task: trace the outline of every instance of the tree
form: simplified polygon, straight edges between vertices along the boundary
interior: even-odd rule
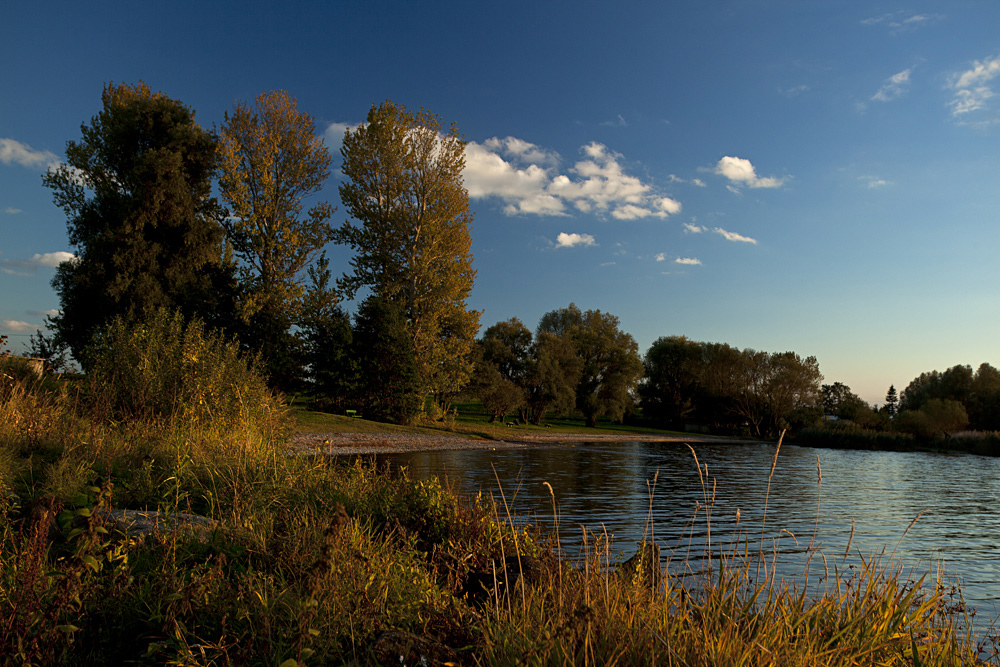
[[[576,388],[576,407],[583,413],[587,427],[595,427],[599,418],[606,415],[619,422],[634,406],[634,395],[643,372],[643,365],[638,353],[638,347],[632,336],[620,330],[618,317],[595,310],[582,311],[572,302],[568,308],[552,311],[543,316],[539,324],[538,333],[548,333],[571,340],[577,357],[582,364]]]
[[[130,319],[157,308],[178,308],[187,319],[198,316],[211,326],[224,326],[232,310],[233,286],[232,266],[223,249],[222,209],[210,193],[216,166],[216,141],[214,135],[197,125],[191,109],[140,82],[135,85],[109,83],[102,92],[103,109],[81,128],[82,140],[67,142],[66,162],[43,176],[43,184],[52,190],[55,203],[66,212],[69,240],[77,258],[60,264],[52,283],[61,301],[61,313],[52,319],[57,344],[69,346],[76,358],[86,365],[85,349],[95,332],[117,315]]]
[[[960,402],[952,399],[943,399],[933,398],[927,400],[919,410],[906,410],[900,412],[897,425],[900,430],[910,433],[919,438],[929,439],[939,435],[947,439],[954,433],[965,429],[969,421],[965,408]]]
[[[253,107],[239,101],[231,114],[226,113],[220,136],[220,191],[232,210],[232,216],[225,221],[228,238],[241,263],[240,273],[243,296],[240,306],[242,319],[247,324],[245,338],[265,356],[273,380],[290,380],[286,376],[294,371],[279,363],[283,351],[294,342],[288,332],[300,314],[305,293],[303,272],[332,238],[333,230],[328,221],[333,210],[327,202],[318,202],[303,214],[303,200],[318,193],[329,174],[330,156],[321,137],[316,136],[314,122],[309,114],[297,110],[297,101],[282,90],[259,94]]]
[[[496,323],[485,331],[476,348],[475,368],[473,379],[474,394],[483,401],[484,406],[491,415],[491,423],[498,418],[503,419],[512,411],[520,408],[525,419],[527,379],[530,360],[532,334],[516,317],[509,320]]]
[[[885,409],[891,420],[897,414],[899,402],[897,392],[894,385],[890,385],[885,398]]]
[[[577,355],[574,344],[568,336],[559,336],[546,331],[538,331],[531,349],[531,360],[528,367],[525,383],[526,389],[526,409],[522,417],[534,424],[539,426],[547,413],[565,414],[573,410],[576,404],[576,391],[582,369],[582,362]]]
[[[344,276],[340,283],[351,297],[360,287],[370,287],[375,295],[402,305],[416,360],[420,391],[436,395],[439,400],[459,390],[469,379],[473,368],[469,358],[481,313],[465,307],[476,274],[472,267],[469,199],[462,180],[465,144],[454,125],[444,133],[439,117],[425,110],[412,114],[401,105],[388,101],[370,110],[365,124],[346,133],[342,150],[345,183],[339,187],[342,202],[357,225],[348,220],[337,232],[336,239],[357,251],[351,262],[352,272]]]
[[[644,357],[644,380],[639,388],[644,416],[664,425],[677,426],[695,412],[701,368],[701,345],[682,336],[659,337],[651,346]]]
[[[355,393],[358,370],[352,352],[352,331],[350,318],[339,305],[337,296],[330,284],[331,278],[328,259],[323,255],[307,271],[311,282],[303,301],[299,335],[302,340],[303,355],[308,377],[316,406],[326,409],[349,409],[350,397]]]
[[[358,396],[367,415],[371,418],[407,424],[419,411],[421,401],[415,359],[409,334],[400,304],[375,296],[371,296],[359,306],[352,336],[352,352],[358,368]]]

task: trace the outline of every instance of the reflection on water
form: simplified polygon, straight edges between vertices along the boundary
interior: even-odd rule
[[[804,570],[813,536],[820,552],[843,569],[860,555],[891,554],[918,573],[944,568],[945,578],[960,583],[968,605],[979,607],[979,624],[1000,611],[1000,492],[997,481],[1000,459],[962,455],[845,451],[800,448],[786,445],[781,450],[767,502],[765,544],[780,546],[779,574],[792,577]],[[708,535],[704,493],[716,496],[710,519],[712,550],[726,549],[739,530],[747,532],[754,544],[759,539],[774,445],[694,444],[698,459],[708,469],[704,492],[691,451],[685,444],[629,442],[518,450],[437,451],[380,457],[380,461],[407,466],[414,478],[446,477],[458,491],[491,493],[500,504],[500,488],[515,514],[544,528],[552,527],[552,499],[544,481],[552,485],[558,506],[562,546],[568,554],[582,542],[579,526],[613,535],[616,551],[629,554],[648,529],[663,547],[703,553]],[[854,520],[850,559],[844,560]],[[812,558],[812,569],[822,570],[822,559]],[[907,533],[907,529],[921,511],[926,511]],[[817,458],[823,475],[819,481]]]

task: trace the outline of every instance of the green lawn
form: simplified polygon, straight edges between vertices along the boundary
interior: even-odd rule
[[[456,404],[458,413],[452,422],[441,421],[414,426],[403,426],[309,410],[297,402],[291,408],[296,421],[296,431],[300,433],[317,433],[322,432],[341,433],[350,432],[373,433],[409,433],[490,439],[510,438],[514,433],[552,434],[556,433],[579,434],[635,435],[640,434],[675,435],[681,432],[620,424],[614,424],[608,420],[601,420],[595,428],[586,427],[582,417],[563,417],[544,420],[542,426],[527,424],[511,427],[489,423],[489,417],[478,402]],[[513,417],[508,417],[508,422],[513,421]]]

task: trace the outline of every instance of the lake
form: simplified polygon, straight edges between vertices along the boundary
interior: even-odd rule
[[[768,491],[768,479],[775,449],[773,445],[694,443],[705,484],[704,491],[691,450],[685,444],[627,442],[506,450],[440,451],[380,456],[378,461],[406,467],[414,478],[446,478],[458,492],[492,494],[502,509],[501,493],[519,519],[549,529],[553,527],[552,497],[544,482],[552,486],[558,510],[560,539],[565,554],[579,553],[583,533],[580,527],[614,536],[614,550],[624,558],[632,554],[647,530],[673,562],[704,553],[710,537],[713,553],[727,552],[737,535],[748,535],[752,546],[759,545],[765,501],[768,497],[764,541],[768,554],[778,547],[777,573],[795,580],[809,563],[811,577],[824,571],[823,555],[843,572],[871,555],[891,555],[918,574],[943,569],[944,580],[960,584],[967,605],[978,610],[974,625],[986,630],[989,618],[1000,617],[1000,459],[950,454],[848,451],[782,446]],[[714,483],[710,534],[706,523],[706,495],[710,502]]]

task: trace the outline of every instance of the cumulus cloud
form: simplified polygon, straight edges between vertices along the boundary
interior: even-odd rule
[[[23,212],[21,211],[23,210],[11,207],[6,207],[3,212],[6,214],[11,215],[15,215]]]
[[[28,145],[9,138],[0,138],[0,163],[9,165],[13,164],[29,168],[45,169],[53,168],[59,164],[59,158],[49,151],[34,149]]]
[[[899,97],[904,93],[907,86],[909,85],[912,68],[910,68],[897,73],[886,79],[878,91],[871,97],[871,101],[880,101],[885,102],[890,101]]]
[[[992,87],[992,82],[1000,73],[1000,55],[981,61],[974,61],[973,67],[965,71],[953,73],[948,80],[948,87],[954,91],[954,97],[949,103],[953,116],[957,118],[986,107],[988,100],[997,94]]]
[[[579,246],[591,246],[596,244],[593,236],[588,234],[568,233],[563,232],[557,236],[556,243],[556,248],[569,248]]]
[[[35,317],[54,317],[59,314],[60,311],[57,309],[51,309],[46,311],[30,310],[26,311],[28,315]]]
[[[621,114],[617,114],[616,120],[605,121],[601,123],[602,126],[617,127],[627,127],[628,125],[625,119]]]
[[[558,168],[562,158],[556,153],[513,137],[493,138],[482,143],[470,142],[466,148],[465,184],[471,198],[497,197],[504,202],[504,212],[508,215],[541,215],[558,216],[569,215],[572,210],[625,220],[648,218],[665,218],[681,211],[681,203],[659,192],[652,186],[625,172],[621,164],[621,156],[595,141],[580,148],[583,158],[564,172]]]
[[[728,178],[733,186],[745,186],[751,188],[777,188],[783,186],[785,178],[765,177],[757,176],[755,169],[748,159],[730,156],[725,156],[719,160],[713,172]]]
[[[74,260],[76,258],[73,253],[62,251],[40,254],[33,255],[30,259],[4,259],[0,265],[0,271],[7,274],[24,276],[30,275],[39,267],[44,267],[55,268],[62,262]]]
[[[757,245],[757,240],[739,234],[735,232],[731,232],[720,228],[716,228],[712,231],[724,237],[726,240],[734,242],[742,242]]]
[[[674,260],[676,264],[684,265],[688,265],[692,266],[701,265],[702,263],[699,259],[695,258],[678,258]]]
[[[884,187],[888,185],[888,181],[878,177],[872,176],[862,176],[858,178],[866,183],[868,188],[871,189],[876,189]]]
[[[707,228],[693,223],[684,223],[683,227],[686,233],[702,233],[708,230]]]
[[[340,166],[339,157],[345,134],[349,130],[355,130],[360,124],[354,123],[330,122],[323,132],[323,139],[328,151],[333,159],[333,163],[339,172]]]
[[[7,319],[0,319],[0,323],[3,329],[15,333],[25,333],[34,332],[41,327],[22,321]]]
[[[661,262],[666,260],[666,258],[665,253],[658,253],[655,258],[656,263],[657,262]]]

